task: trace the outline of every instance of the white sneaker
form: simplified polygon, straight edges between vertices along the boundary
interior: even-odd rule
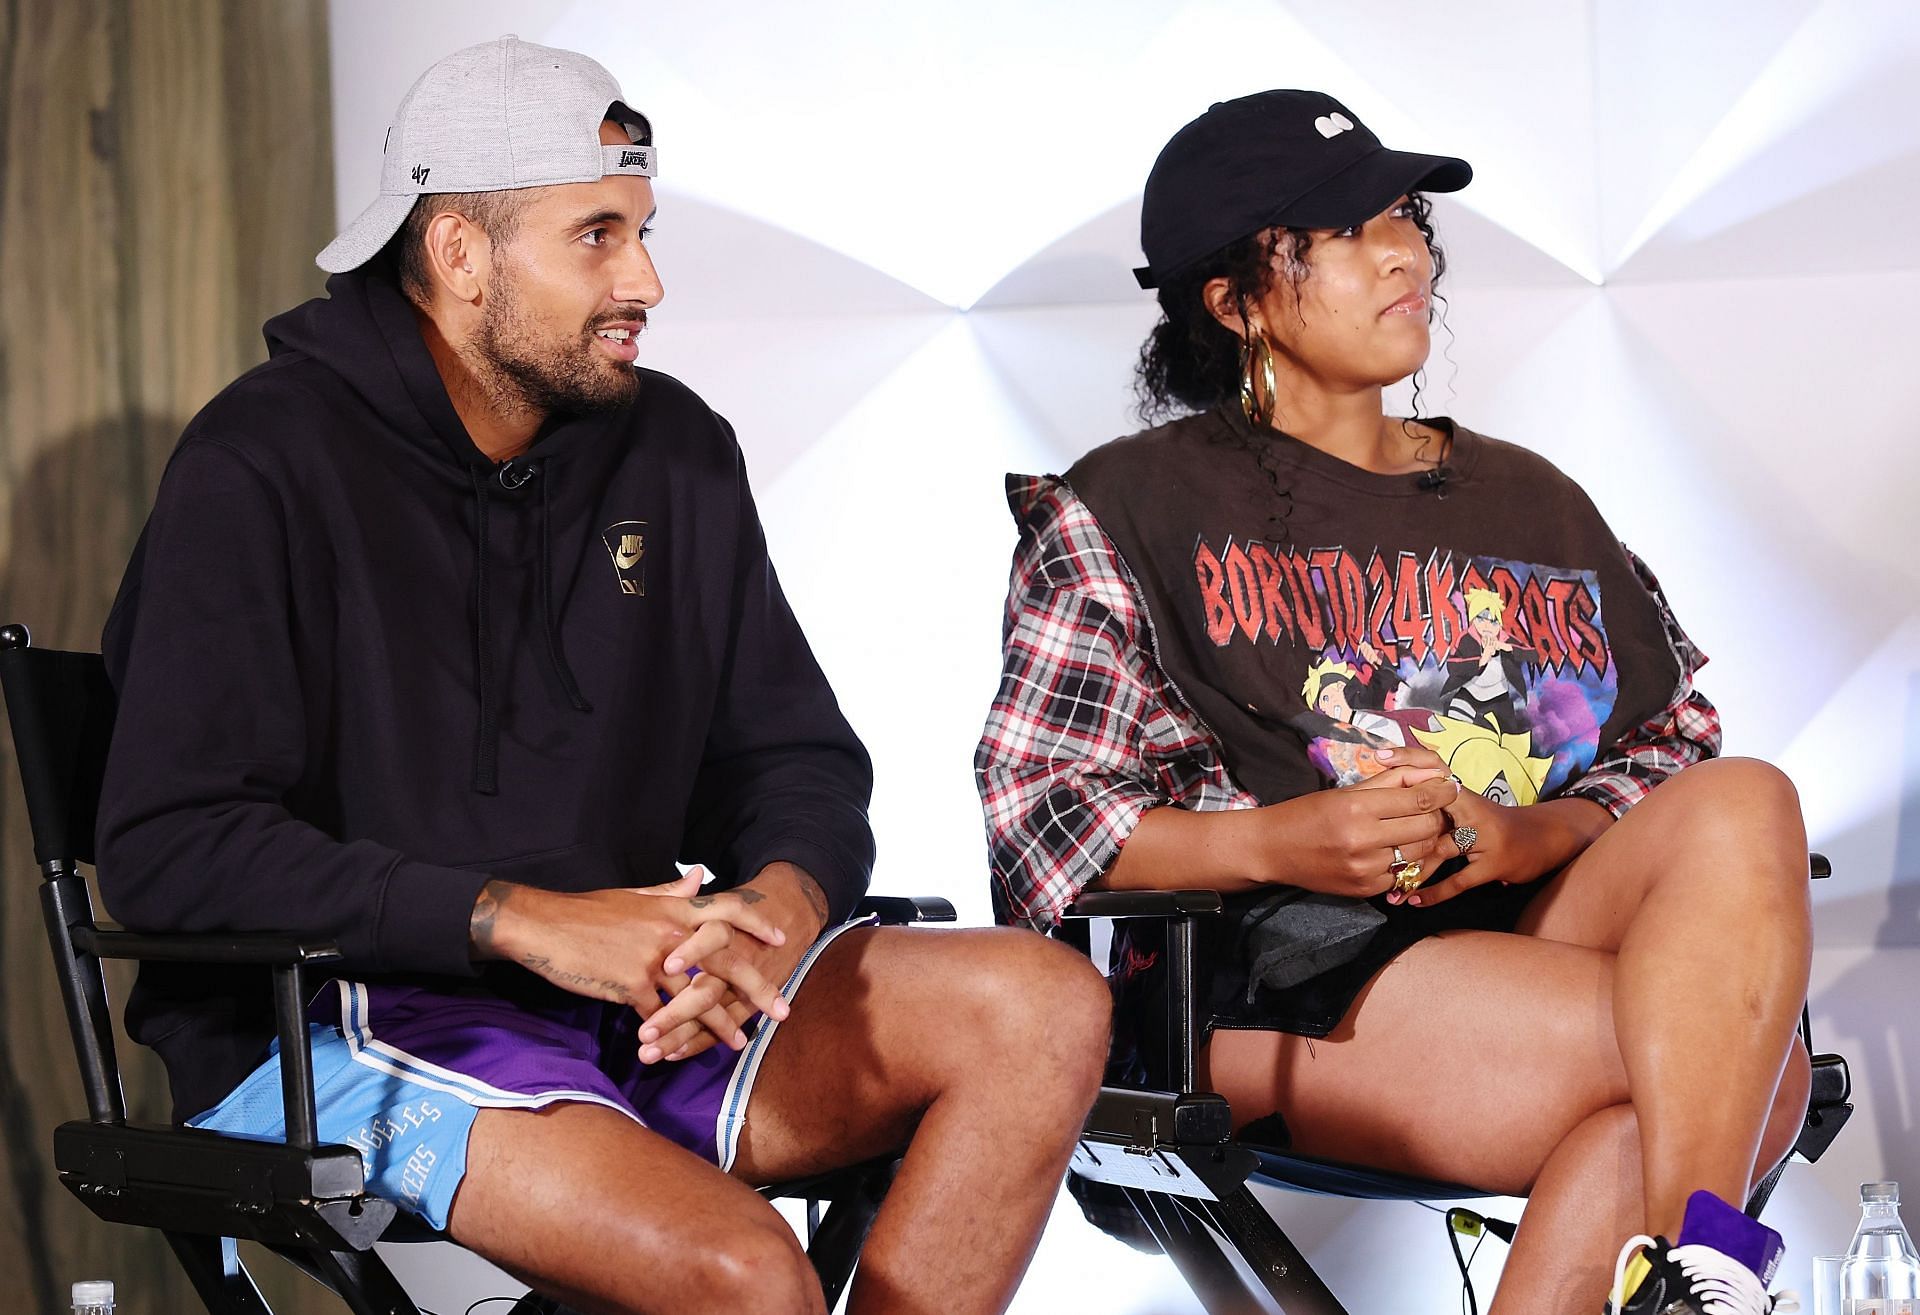
[[[1798,1299],[1789,1291],[1770,1296],[1755,1273],[1743,1263],[1705,1244],[1674,1246],[1661,1239],[1640,1235],[1629,1240],[1619,1255],[1606,1315],[1782,1315],[1799,1310]],[[1634,1253],[1644,1247],[1652,1269],[1625,1303],[1618,1298]]]

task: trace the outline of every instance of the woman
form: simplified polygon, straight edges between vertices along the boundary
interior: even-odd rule
[[[1810,927],[1804,831],[1791,783],[1762,762],[1718,759],[1718,717],[1690,681],[1701,662],[1646,569],[1619,544],[1581,490],[1541,458],[1448,421],[1388,418],[1381,393],[1426,361],[1432,293],[1443,268],[1423,193],[1460,189],[1472,176],[1464,161],[1386,151],[1346,108],[1322,94],[1279,90],[1217,105],[1171,139],[1143,196],[1141,278],[1165,313],[1141,353],[1143,412],[1181,418],[1095,450],[1060,478],[1009,479],[1020,534],[1007,617],[1005,674],[977,758],[1001,917],[1046,929],[1081,889],[1204,887],[1228,893],[1228,915],[1209,936],[1202,1084],[1229,1097],[1240,1124],[1279,1113],[1299,1151],[1530,1197],[1494,1305],[1495,1315],[1609,1309],[1764,1312],[1779,1239],[1734,1209],[1789,1148],[1805,1110],[1809,1066],[1794,1031],[1808,981]],[[1122,962],[1123,1016],[1138,1025],[1154,948],[1136,938]],[[1323,937],[1329,903],[1347,917],[1339,943],[1273,947],[1273,936]],[[1286,901],[1305,891],[1316,917],[1289,925]],[[1342,698],[1321,700],[1329,671],[1341,675]]]

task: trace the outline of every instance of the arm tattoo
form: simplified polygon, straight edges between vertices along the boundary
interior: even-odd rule
[[[518,960],[522,965],[553,983],[576,993],[603,999],[611,999],[624,1004],[631,1004],[631,995],[624,983],[556,968],[549,957],[529,953]]]
[[[698,910],[708,908],[718,900],[720,894],[731,894],[736,896],[745,904],[752,905],[763,901],[766,897],[761,891],[743,888],[736,890],[692,897],[689,901],[690,905]]]
[[[817,917],[821,920],[823,926],[831,921],[830,904],[824,890],[815,878],[803,869],[794,864],[794,870],[798,878],[801,889]]]
[[[470,947],[484,956],[494,949],[495,924],[499,911],[510,899],[514,889],[513,884],[497,879],[487,881],[475,903],[470,919]]]

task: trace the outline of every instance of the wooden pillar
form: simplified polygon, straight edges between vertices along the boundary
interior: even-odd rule
[[[187,418],[265,352],[259,329],[264,318],[319,292],[324,278],[311,261],[333,232],[326,0],[0,0],[0,620],[28,622],[39,645],[93,649],[165,460]],[[0,802],[0,1155],[10,1206],[0,1243],[0,1305],[9,1310],[65,1310],[72,1279],[115,1278],[129,1315],[196,1311],[199,1307],[156,1235],[97,1222],[55,1182],[49,1162],[52,1126],[84,1113],[42,929],[24,807],[8,760]],[[164,1119],[169,1101],[156,1061],[120,1039],[133,1117]],[[305,1279],[271,1284],[281,1312],[339,1309]],[[125,998],[127,975],[113,975],[116,1005]]]

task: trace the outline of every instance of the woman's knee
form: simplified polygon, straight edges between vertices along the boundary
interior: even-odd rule
[[[1698,820],[1710,826],[1717,823],[1749,833],[1757,826],[1781,829],[1804,836],[1798,791],[1789,777],[1776,766],[1756,758],[1733,757],[1713,759],[1688,767],[1650,796],[1659,799],[1664,791],[1669,802],[1705,814]]]
[[[1776,893],[1803,902],[1806,894],[1806,836],[1796,788],[1781,770],[1756,758],[1726,758],[1693,765],[1655,790],[1642,807],[1647,811],[1642,824],[1660,827],[1657,835],[1649,834],[1664,855],[1696,859],[1676,865],[1676,871],[1703,867],[1722,874],[1729,865],[1738,865],[1737,876],[1755,896]]]

